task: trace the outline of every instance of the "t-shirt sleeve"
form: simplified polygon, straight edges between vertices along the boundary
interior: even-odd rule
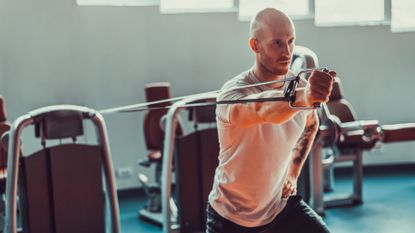
[[[247,84],[233,85],[226,85],[226,83],[222,89],[222,91],[217,98],[217,101],[230,100],[236,100],[241,99],[249,95],[250,93],[245,89],[233,90],[227,91],[227,90],[240,86],[246,85]],[[217,119],[223,123],[229,123],[230,121],[230,113],[233,105],[231,104],[218,104],[216,108],[216,113]],[[231,86],[233,87],[228,87]]]

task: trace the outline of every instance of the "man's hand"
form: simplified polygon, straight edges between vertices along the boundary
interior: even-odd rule
[[[284,199],[288,199],[289,197],[290,196],[295,195],[297,192],[297,178],[294,177],[290,175],[288,175],[284,183],[284,184],[282,192],[282,198]]]
[[[316,103],[327,102],[328,102],[330,94],[331,94],[332,88],[336,74],[334,71],[325,72],[317,70],[314,70],[311,74],[308,80],[308,83],[306,87],[306,101],[310,107]]]

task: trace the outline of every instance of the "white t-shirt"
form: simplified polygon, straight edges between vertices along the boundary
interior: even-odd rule
[[[218,105],[216,112],[220,145],[219,164],[216,170],[212,190],[209,196],[209,201],[212,207],[223,217],[237,224],[247,227],[254,227],[264,225],[271,222],[286,205],[286,200],[282,199],[282,189],[292,157],[292,151],[305,127],[307,111],[300,111],[286,122],[279,124],[266,123],[244,128],[238,127],[229,123],[229,116],[232,105]],[[267,86],[261,86],[223,92],[219,95],[218,100],[231,100],[240,99],[250,95],[273,89]],[[245,71],[223,85],[222,90],[228,90],[236,87],[260,82],[251,71]],[[276,94],[281,93],[282,90],[275,90]],[[288,76],[293,75],[289,72]],[[272,102],[267,104],[276,104]]]

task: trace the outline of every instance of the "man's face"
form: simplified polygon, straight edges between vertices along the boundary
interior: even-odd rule
[[[284,23],[272,24],[265,27],[262,34],[260,38],[257,38],[258,46],[259,50],[257,54],[257,61],[262,68],[274,75],[284,75],[288,72],[291,61],[293,51],[295,43],[295,33],[292,25],[289,21]]]

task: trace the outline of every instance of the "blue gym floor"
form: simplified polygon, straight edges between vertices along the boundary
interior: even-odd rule
[[[415,169],[397,169],[380,172],[365,172],[363,194],[364,202],[362,205],[328,209],[324,218],[332,233],[359,233],[363,232],[372,233],[411,233],[415,232]],[[143,207],[145,200],[143,197],[125,197],[120,200],[122,233],[158,233],[162,232],[161,228],[146,222],[137,218],[137,209]],[[351,191],[351,179],[343,175],[340,177],[336,178],[335,191]]]

